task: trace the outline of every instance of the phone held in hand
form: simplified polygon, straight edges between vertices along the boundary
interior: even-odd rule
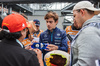
[[[44,43],[32,43],[34,44],[30,46],[34,49],[36,48],[41,49],[48,49],[46,47],[50,44]]]

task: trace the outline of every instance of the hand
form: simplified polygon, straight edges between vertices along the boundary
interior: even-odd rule
[[[41,50],[37,49],[32,49],[36,52],[38,59],[42,58],[42,54]]]
[[[33,44],[31,44],[27,46],[26,45],[25,49],[32,50],[31,45]]]
[[[29,34],[28,37],[31,42],[34,38],[33,35]]]
[[[48,49],[44,49],[47,51],[51,51],[59,49],[58,48],[58,46],[51,44],[49,44],[46,48]]]
[[[37,49],[32,49],[36,52],[37,56],[38,60],[39,60],[40,66],[44,66],[42,58],[42,54],[41,50]]]

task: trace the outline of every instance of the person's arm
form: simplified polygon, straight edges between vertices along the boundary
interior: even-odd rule
[[[44,50],[48,51],[57,50],[62,50],[67,52],[68,50],[67,40],[66,36],[66,32],[64,30],[63,36],[62,34],[61,45],[59,46],[57,46],[53,44],[50,44],[46,47],[49,48]]]
[[[58,46],[51,44],[49,44],[46,48],[48,49],[44,49],[47,51],[51,51],[59,49],[58,48]]]
[[[28,62],[28,65],[26,66],[40,66],[42,64],[40,63],[39,62],[39,61],[36,55],[34,54],[33,53]]]
[[[42,53],[41,50],[38,49],[33,49],[32,48],[27,50],[31,50],[32,53],[34,53],[34,54],[32,54],[32,56],[30,57],[28,66],[44,66],[44,64],[43,64],[43,60],[42,60]],[[34,52],[33,52],[34,51]]]
[[[43,60],[42,60],[42,53],[41,50],[38,49],[33,49],[33,48],[31,48],[31,46],[28,47],[24,49],[32,50],[32,51],[35,51],[36,54],[37,54],[38,62],[41,64],[39,66],[44,66],[44,64],[43,64]],[[29,65],[29,66],[32,66],[32,65],[35,66],[33,65],[34,63],[32,64],[31,62],[36,60],[30,59],[30,64],[32,64],[32,65]],[[37,62],[36,64],[38,64]],[[35,57],[34,57],[35,58]],[[36,66],[36,65],[35,65]]]
[[[39,60],[40,66],[44,66],[42,58],[42,54],[41,50],[37,49],[34,49],[35,53],[36,52],[38,60]]]
[[[66,32],[64,30],[62,37],[61,45],[59,47],[58,45],[58,50],[62,50],[67,52],[68,50],[67,40],[66,36]]]

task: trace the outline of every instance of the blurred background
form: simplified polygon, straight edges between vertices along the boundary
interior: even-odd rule
[[[81,0],[0,0],[0,15],[2,18],[2,19],[6,16],[12,13],[23,13],[27,16],[29,21],[31,21],[35,19],[41,20],[40,21],[40,29],[43,30],[43,31],[47,29],[45,19],[44,21],[44,16],[47,12],[52,11],[56,12],[59,16],[59,21],[57,25],[57,27],[61,29],[65,29],[67,25],[68,26],[71,25],[73,22],[73,14],[72,10],[74,5],[79,1]],[[100,0],[88,0],[91,1],[96,8],[100,8]]]

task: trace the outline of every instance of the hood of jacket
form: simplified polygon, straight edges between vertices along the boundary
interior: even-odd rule
[[[89,19],[85,22],[84,23],[82,27],[86,26],[87,24],[97,22],[95,23],[100,23],[100,16],[96,15],[94,16],[90,19]]]

